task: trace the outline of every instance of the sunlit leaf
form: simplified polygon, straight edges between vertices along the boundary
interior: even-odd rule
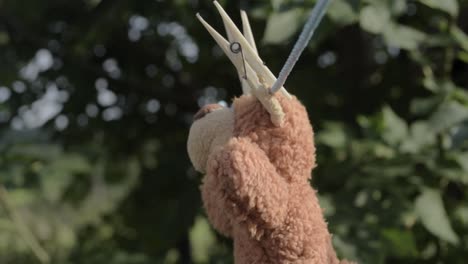
[[[277,13],[274,13],[268,18],[265,31],[263,38],[263,42],[270,44],[276,44],[281,43],[287,40],[294,35],[301,25],[301,18],[302,10],[298,8],[294,8],[289,10]]]
[[[420,220],[427,230],[436,236],[444,240],[453,244],[458,244],[459,241],[458,237],[452,228],[450,222],[443,204],[441,196],[439,191],[434,189],[424,189],[422,193],[416,198],[415,203],[415,209],[418,216]]]
[[[406,122],[395,114],[390,107],[384,107],[382,111],[383,119],[385,125],[385,129],[383,129],[382,134],[383,139],[390,144],[397,144],[403,141],[407,136],[408,132],[408,128]]]
[[[446,12],[451,15],[455,17],[458,13],[459,8],[457,0],[420,0],[418,1],[434,9],[437,9]]]
[[[466,121],[461,124],[460,124],[452,135],[452,140],[453,146],[457,148],[461,148],[465,146],[468,146],[468,121],[467,123]]]
[[[337,236],[332,236],[334,248],[335,247],[339,253],[344,256],[348,259],[352,259],[353,260],[358,261],[358,254],[356,246],[351,243],[344,241]]]
[[[333,21],[341,25],[346,25],[351,24],[357,21],[358,17],[357,13],[353,10],[353,8],[349,2],[345,0],[335,0],[331,2],[327,15],[333,20]]]
[[[458,163],[461,167],[462,169],[468,173],[468,152],[464,152],[462,153],[456,153],[456,154],[455,158]]]
[[[206,218],[200,217],[196,217],[194,225],[191,229],[189,234],[193,255],[194,261],[201,263],[205,263],[209,261],[209,258],[215,247],[216,243],[216,239],[215,235],[208,222]]]
[[[412,113],[413,114],[417,116],[421,115],[425,115],[431,113],[437,106],[440,102],[441,102],[442,98],[435,96],[434,97],[424,98],[415,98],[411,103],[410,109]]]
[[[29,205],[34,201],[37,199],[37,193],[33,192],[33,191],[21,188],[17,189],[16,189],[9,191],[9,195],[12,203],[16,206],[21,207]]]
[[[450,31],[451,35],[453,38],[460,46],[465,52],[468,52],[468,35],[459,28],[460,27],[453,26]]]
[[[368,5],[361,10],[360,17],[360,24],[363,29],[369,32],[374,33],[380,33],[384,31],[390,20],[390,14],[389,10],[382,5]]]
[[[391,2],[391,8],[394,14],[396,15],[400,15],[407,11],[407,1],[405,0],[394,0],[389,2]]]
[[[468,63],[468,52],[463,51],[459,51],[457,55],[459,59],[466,63]]]
[[[455,210],[455,214],[460,221],[466,226],[468,226],[468,206],[460,206]]]
[[[384,32],[384,37],[388,45],[404,49],[411,50],[415,49],[426,39],[426,34],[423,33],[413,28],[407,26],[395,24],[392,23],[386,26]]]
[[[391,251],[396,255],[402,257],[409,256],[413,256],[417,255],[418,250],[417,249],[415,239],[413,235],[410,231],[407,231],[395,229],[386,229],[382,231],[383,237],[388,241]]]
[[[468,119],[468,108],[455,101],[450,101],[445,103],[444,103],[438,108],[434,114],[432,114],[429,120],[429,124],[431,129],[436,132],[440,132],[453,126],[467,119]]]
[[[271,4],[274,10],[279,10],[282,4],[284,4],[285,0],[271,0]]]
[[[60,246],[67,249],[72,248],[75,244],[77,239],[75,231],[73,230],[71,226],[64,225],[60,225],[57,229],[56,234],[56,239]]]
[[[405,139],[401,147],[404,152],[416,153],[425,147],[430,146],[435,143],[435,133],[432,133],[432,131],[427,123],[423,121],[419,121],[412,124],[411,123],[409,136]]]
[[[337,148],[344,147],[344,146],[346,142],[346,137],[345,128],[342,126],[338,124],[334,123],[329,123],[325,124],[325,130],[317,135],[317,142],[324,144],[331,147]]]
[[[90,172],[91,166],[87,160],[83,157],[79,155],[75,154],[63,154],[52,161],[44,168],[40,171],[41,179],[41,187],[43,188],[44,194],[49,201],[53,201],[55,202],[62,198],[64,192],[71,182],[74,176],[78,173],[85,173]]]

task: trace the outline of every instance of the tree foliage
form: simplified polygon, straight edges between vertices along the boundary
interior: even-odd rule
[[[191,166],[184,145],[193,114],[202,104],[230,100],[241,91],[234,69],[193,15],[198,11],[221,31],[222,24],[210,1],[162,1],[96,0],[64,1],[0,0],[0,263],[232,263],[232,244],[212,230],[204,216],[198,188],[201,178]],[[286,85],[307,106],[316,134],[318,167],[313,172],[313,183],[316,187],[340,256],[366,263],[464,263],[468,255],[468,76],[468,0],[334,0],[314,39],[301,58]],[[274,72],[279,72],[315,0],[266,0],[260,1],[220,1],[237,20],[240,5],[248,10],[262,57]]]

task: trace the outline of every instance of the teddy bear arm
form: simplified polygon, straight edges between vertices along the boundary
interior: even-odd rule
[[[226,195],[232,202],[234,215],[243,220],[245,219],[252,223],[270,228],[276,227],[282,224],[286,215],[289,194],[287,182],[277,173],[275,168],[269,160],[265,153],[256,145],[245,139],[232,139],[217,156],[217,162],[220,167],[218,171],[218,178],[224,181],[223,187],[226,191]]]
[[[202,199],[207,216],[213,226],[218,232],[227,237],[232,237],[232,229],[231,216],[226,209],[228,205],[227,197],[226,196],[218,177],[214,174],[208,173],[205,177],[201,189]]]

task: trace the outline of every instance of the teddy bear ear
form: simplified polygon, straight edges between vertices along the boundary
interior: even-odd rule
[[[202,118],[208,114],[216,110],[223,108],[224,107],[219,104],[210,104],[203,106],[194,116],[193,118],[194,120],[195,121]]]
[[[276,78],[258,55],[252,32],[248,18],[245,12],[241,10],[241,17],[243,24],[243,28],[244,34],[242,34],[232,20],[217,1],[213,2],[221,16],[228,36],[228,41],[215,30],[197,13],[197,17],[231,61],[236,68],[243,87],[243,94],[251,94],[256,97],[270,114],[272,122],[276,125],[281,125],[284,114],[281,106],[273,95],[274,94],[269,92],[269,88],[276,82]],[[291,98],[288,92],[282,86],[279,90],[286,98]]]

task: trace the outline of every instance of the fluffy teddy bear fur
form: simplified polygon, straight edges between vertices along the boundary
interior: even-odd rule
[[[312,130],[306,110],[296,98],[288,99],[280,95],[275,95],[284,110],[284,122],[281,127],[273,125],[269,115],[259,101],[254,96],[244,95],[233,101],[234,122],[231,136],[225,144],[221,144],[211,151],[207,159],[206,172],[201,188],[203,201],[209,220],[218,232],[234,239],[234,255],[235,263],[240,264],[266,263],[270,264],[299,263],[303,264],[310,263],[331,264],[340,263],[332,246],[330,235],[314,189],[310,185],[311,172],[315,164],[315,149]]]

